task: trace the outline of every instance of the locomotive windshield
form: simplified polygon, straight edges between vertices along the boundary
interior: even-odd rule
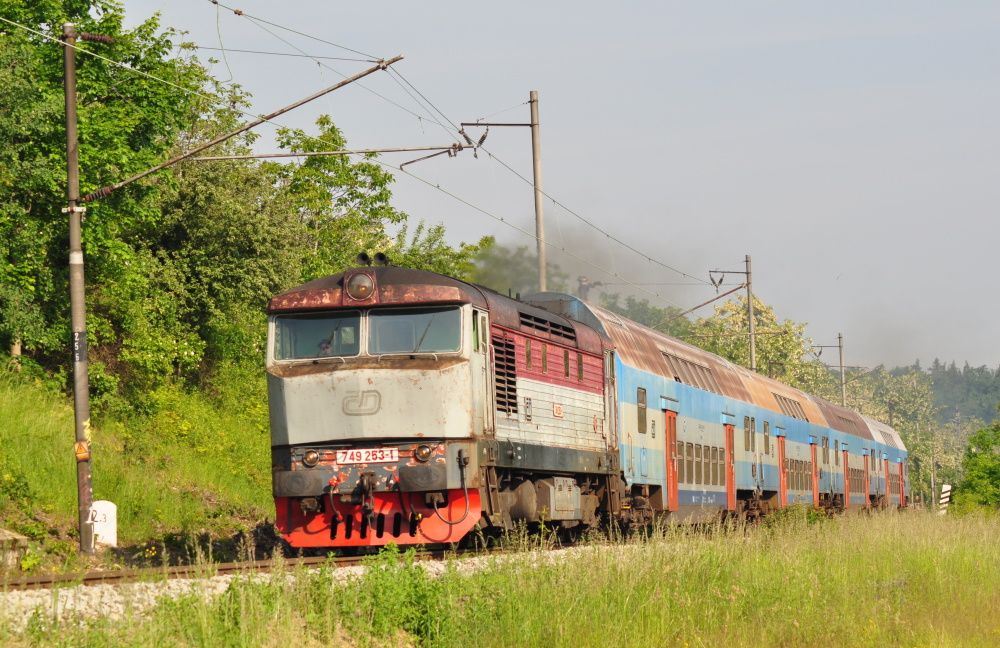
[[[304,360],[328,357],[353,357],[362,354],[362,347],[366,347],[368,355],[458,352],[461,348],[461,309],[455,305],[450,307],[373,309],[369,311],[338,311],[318,313],[281,315],[275,317],[275,338],[274,359],[278,361]],[[363,319],[368,319],[366,328],[361,327]],[[367,344],[362,340],[367,334]]]
[[[360,349],[360,328],[361,314],[355,310],[346,312],[328,312],[320,314],[306,314],[284,315],[276,317],[276,335],[275,360],[290,360],[331,357],[357,356]]]
[[[373,310],[369,312],[369,336],[368,351],[371,355],[401,353],[435,353],[454,352],[460,350],[461,336],[461,315],[458,307],[441,308]]]

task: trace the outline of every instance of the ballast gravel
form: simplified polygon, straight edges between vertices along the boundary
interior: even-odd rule
[[[273,573],[245,573],[142,582],[64,587],[18,591],[0,591],[0,627],[17,633],[22,632],[34,614],[49,620],[67,620],[103,617],[113,620],[139,615],[155,606],[160,599],[194,595],[210,599],[223,594],[235,580],[251,582],[266,582],[275,577]],[[417,563],[432,576],[439,576],[451,565],[461,573],[473,573],[494,562],[505,560],[511,556],[498,555],[494,556],[477,556],[446,561],[424,561]],[[362,566],[348,566],[335,569],[331,572],[332,586],[342,585],[362,575],[366,568]],[[531,560],[542,563],[555,560],[557,555],[565,555],[586,549],[583,546],[555,551],[532,552]],[[283,572],[289,577],[293,572]]]

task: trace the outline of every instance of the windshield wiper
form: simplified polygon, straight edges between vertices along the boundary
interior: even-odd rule
[[[438,313],[433,313],[427,325],[423,331],[419,339],[414,347],[410,352],[417,352],[422,344],[426,336],[429,331],[430,327]]]

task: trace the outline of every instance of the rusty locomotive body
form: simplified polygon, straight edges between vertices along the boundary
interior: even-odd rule
[[[272,298],[269,308],[268,374],[276,524],[285,541],[297,548],[455,543],[477,531],[494,532],[522,523],[544,523],[575,531],[604,521],[645,522],[662,515],[697,521],[727,514],[758,514],[797,502],[835,508],[906,505],[906,449],[892,428],[761,376],[568,295],[544,293],[517,300],[439,274],[393,267],[361,267],[309,283]]]

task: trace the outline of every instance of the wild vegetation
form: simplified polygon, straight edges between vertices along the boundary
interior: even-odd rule
[[[11,639],[21,645],[103,646],[108,645],[213,645],[470,646],[538,646],[793,645],[884,646],[889,645],[994,646],[1000,639],[1000,620],[985,612],[1000,607],[1000,521],[995,517],[946,518],[920,513],[807,519],[804,510],[793,510],[767,526],[693,531],[670,527],[627,542],[595,544],[556,553],[526,552],[485,560],[477,569],[453,560],[438,577],[392,549],[370,560],[365,575],[345,583],[331,570],[282,572],[263,582],[236,581],[220,598],[210,600],[194,595],[161,603],[149,614],[126,613],[126,618],[56,621],[37,615],[25,634]]]
[[[94,418],[95,496],[119,503],[122,542],[141,557],[160,559],[164,547],[179,552],[191,537],[232,538],[270,515],[266,404],[263,378],[264,306],[272,293],[346,267],[360,250],[386,251],[395,262],[483,282],[501,292],[529,292],[536,287],[534,255],[528,248],[506,248],[487,238],[472,244],[449,244],[442,227],[415,221],[392,204],[392,177],[376,158],[316,157],[297,163],[221,162],[181,165],[89,205],[84,234],[88,284],[87,299]],[[75,513],[70,402],[68,398],[69,326],[65,221],[62,216],[65,168],[60,47],[3,23],[0,32],[0,268],[0,348],[5,349],[0,390],[0,521],[34,541],[25,566],[54,565],[70,561]],[[242,121],[250,98],[237,86],[216,81],[175,31],[160,26],[154,16],[132,29],[123,28],[123,6],[116,0],[0,0],[0,15],[55,37],[63,21],[74,21],[80,30],[114,36],[114,44],[86,43],[85,48],[171,82],[174,88],[81,53],[79,57],[81,188],[86,194],[228,130]],[[932,478],[957,484],[967,467],[983,463],[966,452],[966,439],[984,425],[983,406],[996,391],[996,373],[934,365],[929,375],[918,367],[850,374],[848,404],[898,427],[916,459],[911,471],[916,493],[929,494]],[[739,300],[719,306],[714,314],[694,321],[641,299],[600,290],[591,296],[615,311],[746,365],[745,308]],[[762,371],[838,401],[836,378],[812,357],[804,324],[782,319],[764,302],[757,303],[757,329],[782,332],[759,338]],[[328,117],[321,117],[310,131],[280,130],[278,144],[288,151],[345,148],[347,140]],[[253,134],[214,149],[216,153],[249,151]],[[568,289],[570,277],[553,263],[552,287]],[[961,491],[970,494],[986,479],[1000,480],[987,470]],[[962,416],[939,423],[952,397]]]
[[[181,164],[90,204],[84,226],[95,496],[119,503],[122,541],[135,547],[207,533],[221,538],[267,519],[269,478],[266,396],[262,369],[267,298],[281,290],[346,267],[359,251],[384,251],[398,264],[468,277],[474,254],[490,245],[490,239],[455,246],[446,240],[443,227],[413,220],[392,204],[392,176],[372,158],[314,157],[300,163],[226,162]],[[0,30],[0,172],[0,348],[5,349],[0,387],[0,522],[27,534],[49,562],[67,555],[75,511],[69,379],[69,325],[66,222],[64,218],[65,156],[61,48],[50,40],[3,23]],[[161,28],[155,15],[132,29],[123,28],[123,5],[116,0],[0,0],[0,15],[53,38],[68,20],[79,30],[112,36],[115,42],[80,44],[106,58],[77,54],[81,190],[84,194],[119,180],[238,126],[250,101],[238,86],[217,82],[174,30]],[[311,131],[279,129],[278,144],[288,152],[347,148],[345,137],[328,117],[320,117]],[[249,134],[212,149],[216,153],[247,153],[255,135]],[[107,61],[126,61],[128,70]]]

